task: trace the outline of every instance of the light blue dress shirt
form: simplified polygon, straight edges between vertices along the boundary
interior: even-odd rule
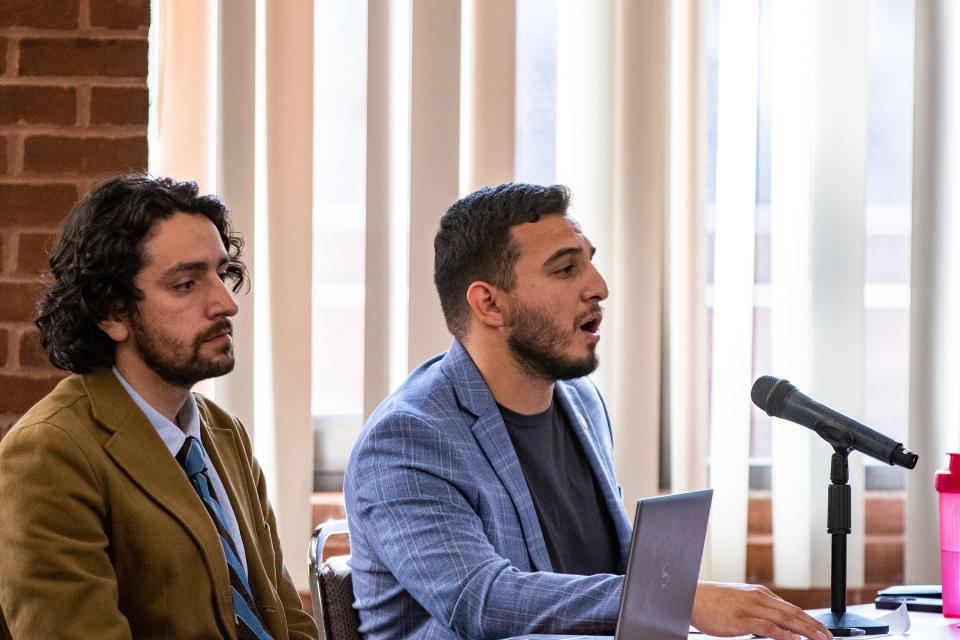
[[[199,411],[193,394],[189,392],[183,406],[177,416],[177,421],[183,428],[176,425],[157,411],[137,393],[114,366],[112,371],[135,403],[153,426],[171,454],[174,458],[185,443],[187,436],[192,436],[201,442]],[[201,446],[209,476],[219,503],[226,518],[226,524],[230,535],[234,542],[245,572],[247,568],[244,548],[235,514],[227,494],[215,468],[212,464],[206,451]]]

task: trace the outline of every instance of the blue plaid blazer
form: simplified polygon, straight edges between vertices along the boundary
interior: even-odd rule
[[[470,356],[457,340],[447,353],[423,363],[369,418],[349,458],[344,486],[351,539],[353,586],[365,638],[500,638],[525,633],[613,633],[618,611],[623,575],[602,574],[582,576],[553,573],[536,512],[522,470],[496,404]],[[625,571],[631,528],[614,473],[610,422],[601,398],[591,381],[584,379],[557,383],[558,397],[596,475],[619,538],[621,550],[621,574]]]

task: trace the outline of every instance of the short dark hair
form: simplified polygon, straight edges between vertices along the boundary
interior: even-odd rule
[[[434,240],[435,254],[434,278],[448,330],[458,338],[463,338],[468,331],[470,310],[465,296],[471,283],[481,280],[508,292],[516,285],[514,266],[520,254],[511,237],[511,228],[522,223],[538,221],[541,216],[555,214],[566,215],[570,202],[569,189],[562,185],[547,186],[515,183],[506,183],[498,186],[483,188],[455,202],[442,217]]]
[[[116,344],[97,324],[117,312],[136,316],[136,305],[142,295],[132,282],[144,264],[143,244],[154,224],[179,212],[203,215],[215,225],[229,257],[227,274],[233,281],[233,291],[238,292],[246,282],[246,267],[239,257],[243,244],[242,237],[231,229],[226,205],[214,195],[200,195],[196,182],[183,182],[141,174],[123,174],[101,183],[77,203],[67,217],[50,258],[49,284],[37,303],[36,325],[39,329],[41,342],[53,366],[77,373],[114,365]]]

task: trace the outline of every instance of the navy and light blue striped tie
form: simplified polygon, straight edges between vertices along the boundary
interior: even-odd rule
[[[272,636],[266,631],[257,615],[247,576],[232,538],[229,534],[224,514],[211,486],[206,467],[201,442],[189,435],[177,456],[178,461],[184,469],[192,485],[200,497],[218,532],[229,570],[232,598],[240,640],[272,640]]]

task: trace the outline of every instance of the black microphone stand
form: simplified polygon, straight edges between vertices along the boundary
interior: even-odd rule
[[[889,625],[879,624],[874,620],[846,611],[846,600],[847,536],[851,531],[851,491],[849,483],[848,456],[851,448],[837,444],[836,440],[818,430],[821,436],[832,443],[835,451],[832,455],[830,477],[831,483],[828,489],[828,532],[832,537],[831,565],[831,612],[814,616],[829,629],[834,636],[848,636],[882,634],[889,633]]]

